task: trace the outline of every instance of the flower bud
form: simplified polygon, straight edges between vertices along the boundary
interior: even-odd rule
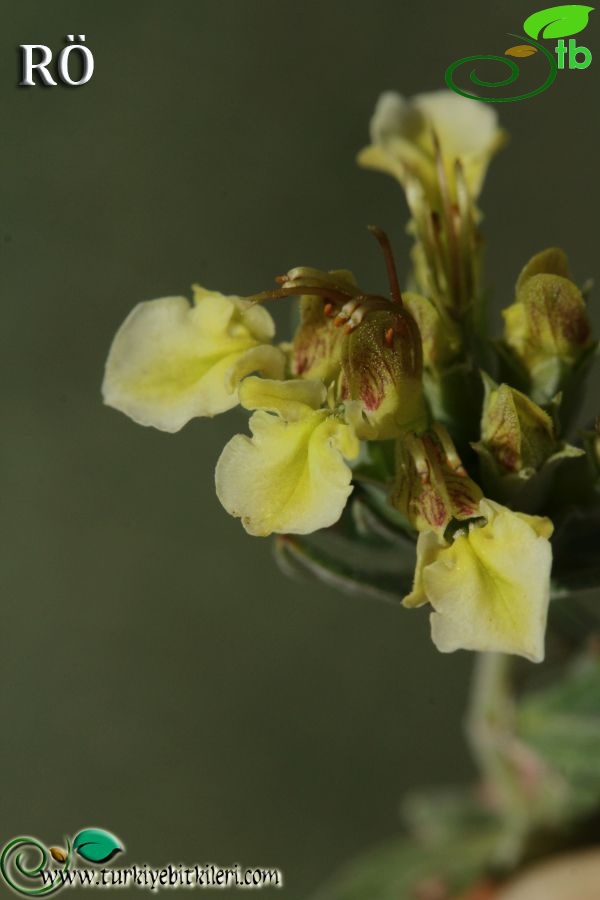
[[[516,303],[504,311],[507,341],[530,367],[548,357],[556,356],[569,363],[575,362],[590,343],[591,329],[590,321],[582,294],[573,282],[562,276],[551,274],[538,274],[528,278],[519,290]]]
[[[583,456],[585,451],[558,440],[554,419],[527,396],[506,384],[497,385],[484,373],[485,396],[481,421],[481,439],[472,445],[479,457],[481,481],[486,493],[492,493],[500,500],[530,513],[543,508],[548,497],[553,490],[558,470],[569,460]]]
[[[412,316],[401,307],[391,309],[386,301],[382,301],[388,308],[376,308],[377,298],[364,298],[372,301],[357,325],[345,335],[341,351],[341,374],[339,386],[339,398],[345,405],[359,438],[385,440],[399,436],[404,430],[424,427],[426,412],[422,384],[422,351],[419,330]]]
[[[564,378],[575,366],[592,343],[590,322],[583,296],[575,284],[564,276],[550,273],[535,274],[524,277],[536,258],[528,264],[520,278],[516,302],[504,311],[506,341],[528,373],[531,380],[534,396],[545,402],[559,389]]]
[[[502,471],[509,472],[519,472],[523,470],[537,470],[551,455],[557,447],[553,421],[549,415],[525,395],[506,384],[497,385],[490,379],[485,377],[486,394],[481,421],[481,444],[491,454]]]
[[[410,434],[399,439],[397,447],[397,482],[391,498],[392,505],[399,509],[419,532],[433,531],[442,536],[453,520],[469,520],[478,516],[479,504],[483,496],[481,489],[469,477],[445,428],[437,423],[422,435]]]

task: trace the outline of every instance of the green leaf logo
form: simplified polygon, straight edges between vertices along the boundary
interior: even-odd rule
[[[84,860],[96,863],[103,863],[108,861],[113,858],[115,854],[123,850],[123,848],[116,837],[103,829],[91,828],[82,831],[77,834],[73,842],[73,848]]]
[[[584,30],[588,23],[589,13],[595,8],[582,5],[561,5],[542,10],[529,16],[525,21],[523,26],[526,34],[535,39],[541,37],[550,39],[555,38],[560,38],[576,34]]]

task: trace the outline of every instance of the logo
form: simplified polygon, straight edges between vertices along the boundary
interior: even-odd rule
[[[0,872],[7,885],[17,893],[28,896],[40,896],[51,893],[68,884],[68,880],[60,877],[59,872],[68,873],[75,853],[88,863],[101,864],[109,861],[124,848],[116,837],[109,832],[98,828],[88,828],[79,832],[72,841],[65,839],[66,849],[55,847],[46,848],[38,839],[29,837],[19,837],[12,840],[4,847],[0,856]],[[35,854],[36,862],[30,861]]]
[[[200,864],[168,863],[157,868],[144,864],[131,863],[125,868],[106,866],[124,847],[114,835],[100,828],[85,828],[72,839],[64,838],[64,847],[47,847],[35,837],[17,837],[7,842],[0,854],[0,879],[16,894],[31,897],[39,897],[74,888],[111,889],[127,887],[156,892],[162,889],[263,888],[282,888],[284,875],[280,869],[272,867],[242,867],[238,862],[225,867],[209,863]],[[92,865],[84,868],[75,864],[81,860]]]
[[[522,26],[527,37],[509,32],[509,36],[523,42],[506,49],[503,56],[483,54],[464,57],[451,64],[446,71],[445,80],[448,87],[462,96],[484,102],[511,102],[533,97],[547,89],[555,80],[558,70],[568,69],[573,70],[588,68],[592,60],[592,52],[586,47],[578,44],[572,36],[578,34],[586,28],[592,7],[580,5],[562,5],[541,10],[529,16]],[[521,73],[513,58],[543,60],[548,64],[549,70],[541,86],[513,96],[480,96],[458,86],[455,82],[455,75],[460,66],[484,60],[498,62],[509,67],[510,73],[506,78],[494,81],[484,80],[478,77],[474,67],[469,73],[470,80],[480,88],[497,90],[504,88],[516,81]],[[548,40],[559,39],[555,47],[550,48],[539,42],[540,38]],[[569,38],[567,43],[563,38]]]

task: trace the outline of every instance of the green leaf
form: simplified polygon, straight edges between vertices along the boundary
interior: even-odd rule
[[[400,543],[405,547],[414,550],[417,535],[407,518],[389,503],[389,491],[372,484],[359,482],[356,486],[352,498],[352,507],[360,507],[368,510],[371,514],[371,530],[378,534],[385,534],[389,543]],[[357,515],[353,512],[355,522]]]
[[[360,594],[398,603],[411,590],[416,558],[415,534],[406,532],[411,526],[388,502],[387,491],[376,485],[361,482],[355,485],[355,490],[339,521],[334,525],[310,535],[280,535],[275,542],[276,560],[285,574],[292,576],[312,577],[345,593]]]
[[[73,842],[73,848],[84,860],[96,863],[103,863],[108,861],[114,857],[117,853],[123,850],[123,848],[116,837],[107,831],[96,828],[90,828],[82,831],[77,834]]]
[[[375,568],[360,559],[356,551],[337,554],[324,548],[321,542],[315,541],[296,535],[281,535],[276,539],[275,546],[276,559],[284,573],[291,576],[310,576],[345,593],[366,595],[399,604],[404,596],[411,591],[412,574]]]
[[[480,784],[470,786],[444,786],[412,791],[403,798],[400,806],[401,818],[411,834],[422,843],[431,846],[444,844],[458,833],[466,830],[500,828],[499,819],[491,814],[488,808],[484,807]]]
[[[517,716],[517,729],[519,736],[565,781],[565,815],[578,816],[595,809],[600,801],[600,661],[598,657],[588,656],[577,661],[558,682],[525,696],[519,705]]]
[[[594,8],[582,5],[569,4],[548,8],[533,14],[526,19],[523,26],[526,34],[535,39],[541,37],[550,39],[564,37],[576,34],[584,30],[588,23],[589,14]]]
[[[434,884],[447,891],[443,896],[450,896],[467,888],[476,879],[484,873],[493,855],[498,836],[495,826],[487,825],[472,829],[458,830],[440,845],[423,845],[409,838],[393,840],[348,864],[315,895],[311,900],[402,900],[425,895],[425,887]]]

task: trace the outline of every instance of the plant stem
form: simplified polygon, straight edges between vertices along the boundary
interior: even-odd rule
[[[466,726],[467,736],[474,756],[485,778],[496,780],[500,766],[504,767],[498,752],[503,736],[511,735],[514,712],[514,703],[510,690],[510,669],[511,657],[506,654],[494,653],[479,653],[476,657]]]
[[[493,653],[481,653],[476,656],[470,701],[466,724],[467,736],[474,756],[483,776],[483,783],[491,804],[504,820],[504,835],[497,846],[496,861],[502,865],[513,866],[519,857],[529,828],[529,812],[524,797],[514,754],[517,743],[514,729],[515,717],[515,705],[510,675],[513,658],[507,654]]]

